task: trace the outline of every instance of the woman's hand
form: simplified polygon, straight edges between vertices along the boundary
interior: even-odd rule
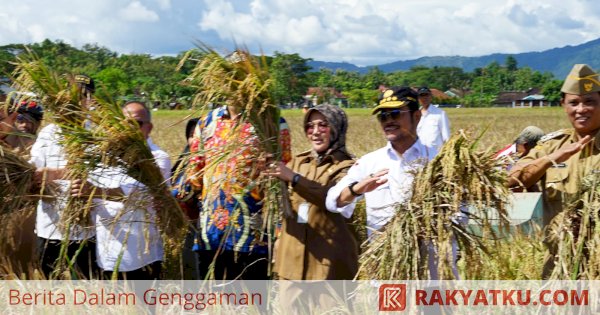
[[[271,163],[265,171],[263,171],[263,175],[276,177],[286,182],[290,182],[295,174],[294,172],[285,165],[285,163],[278,161],[279,162],[275,162]]]

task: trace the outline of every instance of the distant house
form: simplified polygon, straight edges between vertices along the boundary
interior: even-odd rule
[[[440,90],[434,88],[430,88],[432,96],[432,101],[435,103],[444,103],[444,101],[450,99],[451,97],[444,92]]]
[[[322,103],[326,103],[333,104],[337,105],[341,107],[348,107],[348,98],[339,91],[334,88],[328,87],[323,88],[317,87],[309,87],[304,98],[306,103],[311,107]]]
[[[540,93],[540,89],[533,88],[526,91],[512,91],[500,92],[495,100],[494,99],[493,105],[496,107],[509,107],[513,108],[534,107],[544,107],[553,106],[552,102],[546,100],[545,96]]]
[[[471,93],[472,92],[468,89],[461,89],[455,88],[451,88],[443,93],[445,93],[447,95],[452,98],[462,98]]]

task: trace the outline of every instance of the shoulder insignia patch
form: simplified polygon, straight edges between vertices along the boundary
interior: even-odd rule
[[[560,129],[562,130],[555,131],[547,134],[540,138],[539,142],[542,143],[547,141],[558,137],[566,134],[566,132],[564,129]]]

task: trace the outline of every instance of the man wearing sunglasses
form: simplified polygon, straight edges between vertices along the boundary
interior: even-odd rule
[[[398,87],[388,89],[381,95],[378,103],[372,112],[376,117],[388,142],[386,146],[362,157],[350,168],[347,175],[329,190],[326,201],[327,209],[332,212],[341,212],[347,219],[352,215],[357,200],[364,195],[367,211],[367,224],[370,235],[372,230],[379,230],[395,215],[395,204],[407,202],[412,194],[411,189],[415,170],[421,167],[438,153],[423,145],[419,139],[416,130],[422,114],[419,110],[418,95],[411,89],[407,87]]]

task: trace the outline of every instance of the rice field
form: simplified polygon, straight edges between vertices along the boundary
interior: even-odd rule
[[[462,129],[468,129],[476,132],[486,130],[480,148],[499,149],[512,142],[524,127],[531,125],[538,126],[547,133],[570,126],[568,120],[560,107],[547,108],[462,108],[458,109],[452,108],[444,109],[449,117],[452,133]],[[376,118],[372,116],[369,109],[346,109],[349,119],[349,127],[347,137],[347,144],[351,153],[358,157],[385,145],[385,141]],[[184,110],[180,111],[159,111],[153,112],[154,129],[152,133],[153,141],[171,155],[174,160],[185,145],[185,137],[184,132],[186,119],[201,115],[196,111]],[[287,121],[291,130],[293,154],[296,154],[311,148],[305,138],[302,126],[303,118],[303,112],[299,109],[282,110],[282,115]]]

